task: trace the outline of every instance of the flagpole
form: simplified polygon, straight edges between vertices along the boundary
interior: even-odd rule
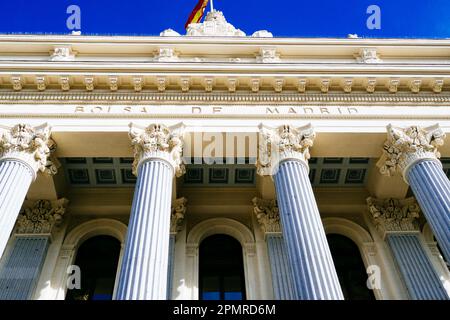
[[[211,5],[210,9],[212,13],[214,10],[213,0],[210,0],[210,7]]]

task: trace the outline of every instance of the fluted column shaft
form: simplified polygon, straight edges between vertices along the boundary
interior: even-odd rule
[[[286,242],[289,260],[291,264],[293,273],[293,283],[299,299],[312,300],[332,300],[343,299],[343,295],[328,245],[325,233],[308,175],[308,168],[304,162],[295,160],[287,160],[280,163],[278,171],[275,175],[275,182],[283,234]]]
[[[176,234],[170,234],[169,243],[169,253],[168,264],[167,285],[167,300],[170,300],[171,298],[172,291],[173,285],[174,263],[175,259],[174,255],[175,253],[175,248]]]
[[[163,300],[167,298],[167,283],[169,248],[169,241],[173,172],[172,164],[160,159],[151,159],[140,165],[128,229],[126,244],[119,281],[116,299],[121,300]]]
[[[291,266],[286,252],[287,250],[282,234],[267,234],[266,237],[269,259],[271,267],[272,281],[274,292],[274,298],[277,300],[294,300],[298,299],[293,288]]]
[[[2,258],[0,266],[0,300],[27,300],[32,298],[47,252],[50,241],[48,236],[38,236],[17,237],[12,244],[12,250]]]
[[[0,243],[0,257],[2,256],[6,247],[9,238],[29,188],[34,178],[34,173],[31,167],[27,164],[21,161],[12,159],[6,159],[0,162]]]
[[[447,300],[449,298],[438,276],[424,250],[417,235],[412,233],[402,234],[392,233],[386,235],[386,240],[394,256],[398,267],[402,275],[411,298],[417,300]]]
[[[412,190],[436,238],[445,257],[446,261],[450,261],[450,182],[443,171],[439,160],[426,160],[414,163],[406,174],[406,179],[409,183]]]

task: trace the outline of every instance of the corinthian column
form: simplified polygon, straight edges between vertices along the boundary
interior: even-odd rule
[[[133,171],[137,175],[137,179],[125,246],[116,299],[121,300],[163,300],[167,298],[167,283],[171,208],[173,175],[181,176],[184,172],[184,167],[181,160],[183,135],[183,124],[172,127],[156,124],[144,128],[130,123],[130,134],[131,142],[135,152],[135,159],[133,165]]]
[[[280,210],[282,233],[286,243],[289,261],[291,265],[295,295],[300,299],[314,300],[327,299],[344,299],[327,241],[325,233],[308,175],[309,148],[312,147],[315,135],[310,125],[303,127],[295,128],[287,125],[276,128],[270,128],[260,125],[260,155],[258,165],[258,173],[271,175],[274,177],[278,203]]]
[[[298,299],[296,298],[292,283],[292,273],[291,266],[288,259],[285,242],[281,232],[280,220],[278,208],[275,200],[253,198],[254,212],[264,234],[266,240],[271,268],[272,281],[274,292],[274,296],[276,300],[293,300]]]
[[[8,240],[26,195],[31,184],[36,178],[38,171],[56,173],[56,168],[49,158],[50,153],[55,147],[54,143],[50,138],[50,127],[46,124],[36,127],[25,124],[18,124],[11,128],[4,128],[0,138],[0,258],[3,254]]]
[[[450,181],[446,176],[442,169],[442,163],[439,161],[440,155],[437,148],[444,144],[445,135],[438,125],[426,128],[422,128],[414,126],[405,129],[394,127],[390,125],[387,127],[388,137],[384,145],[384,153],[379,163],[381,173],[387,175],[400,174],[404,177],[405,182],[409,184],[426,218],[430,225],[447,261],[450,261]]]
[[[64,215],[68,201],[64,199],[52,201],[47,200],[29,201],[25,201],[22,209],[19,215],[14,232],[14,238],[11,247],[2,259],[0,266],[0,300],[23,300],[32,299],[46,256],[51,239],[52,229],[60,224]]]
[[[410,295],[412,299],[419,300],[438,300],[448,299],[448,296],[433,266],[426,253],[418,236],[420,231],[418,221],[420,209],[414,198],[410,198],[402,200],[394,199],[389,199],[381,200],[368,197],[367,201],[372,218],[376,227],[388,244],[392,252],[399,270]]]
[[[175,256],[175,252],[176,234],[180,231],[182,223],[183,223],[186,210],[187,199],[183,197],[182,198],[176,199],[172,205],[170,223],[170,229],[169,252],[169,263],[168,272],[167,299],[170,300],[173,287],[174,261]]]

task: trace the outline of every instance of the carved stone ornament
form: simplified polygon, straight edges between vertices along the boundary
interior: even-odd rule
[[[359,63],[368,63],[366,64],[375,63],[381,63],[382,61],[377,53],[377,49],[375,48],[362,48],[356,58]]]
[[[177,61],[179,60],[178,55],[175,50],[171,47],[160,47],[158,50],[158,52],[155,57],[154,60],[158,62],[168,62]]]
[[[383,155],[379,161],[378,165],[382,174],[387,176],[391,176],[398,172],[404,176],[410,166],[419,160],[426,159],[436,160],[441,157],[437,147],[444,145],[445,134],[440,128],[438,124],[430,127],[424,128],[413,126],[406,128],[400,128],[389,125],[387,127],[387,134],[388,138],[384,144],[383,151]]]
[[[279,211],[276,200],[272,199],[273,200],[267,199],[261,199],[256,197],[252,200],[254,207],[254,212],[256,216],[258,222],[261,226],[262,231],[266,234],[269,233],[281,233],[280,220]]]
[[[184,129],[184,125],[181,123],[171,127],[159,124],[152,124],[148,127],[144,127],[131,123],[129,135],[131,140],[131,144],[134,149],[133,173],[137,175],[139,165],[145,160],[149,158],[159,158],[168,162],[173,166],[175,175],[179,177],[185,173],[185,168],[182,162],[182,156]]]
[[[36,178],[36,173],[39,171],[51,174],[55,174],[59,166],[59,162],[52,155],[56,148],[56,143],[50,138],[51,128],[46,124],[36,127],[26,124],[18,124],[11,128],[3,127],[5,130],[1,136],[0,141],[0,159],[16,159],[25,162],[33,169],[34,179]]]
[[[170,229],[170,233],[175,234],[179,232],[181,227],[181,225],[184,219],[187,207],[186,208],[187,200],[185,197],[181,197],[183,198],[176,199],[173,204],[172,207],[171,212]]]
[[[402,200],[396,199],[377,199],[370,197],[367,198],[367,202],[370,214],[378,231],[380,231],[383,237],[386,233],[393,232],[416,232],[420,231],[418,222],[418,218],[420,213],[420,208],[416,201],[413,197]]]
[[[11,77],[11,81],[13,89],[13,90],[18,91],[22,90],[23,86],[22,85],[22,78],[19,76],[13,76]]]
[[[25,201],[16,223],[16,228],[15,230],[16,234],[50,234],[54,226],[58,226],[62,221],[68,203],[67,199],[64,198],[52,201],[46,200],[31,201],[27,200]]]
[[[56,46],[51,54],[50,59],[52,61],[74,61],[75,59],[75,54],[72,50],[71,46]]]
[[[187,31],[187,36],[223,36],[228,37],[232,36],[239,37],[244,37],[247,35],[242,31],[234,27],[234,26],[227,22],[222,12],[214,10],[209,12],[206,17],[203,23],[192,23],[188,26]]]
[[[275,47],[261,47],[260,50],[259,54],[256,58],[256,61],[260,63],[268,63],[279,62],[280,60],[280,56],[277,52]]]
[[[301,127],[296,128],[288,125],[284,125],[276,128],[267,127],[261,124],[259,127],[260,131],[259,138],[259,157],[257,165],[257,172],[261,175],[271,175],[275,174],[279,164],[282,160],[293,159],[299,160],[306,164],[310,157],[309,148],[313,146],[315,135],[311,124]]]

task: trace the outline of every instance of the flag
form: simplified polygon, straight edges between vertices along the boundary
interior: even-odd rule
[[[188,25],[192,23],[199,23],[202,18],[204,14],[205,9],[208,4],[209,0],[199,0],[199,1],[191,13],[185,25],[185,29],[187,29]]]

